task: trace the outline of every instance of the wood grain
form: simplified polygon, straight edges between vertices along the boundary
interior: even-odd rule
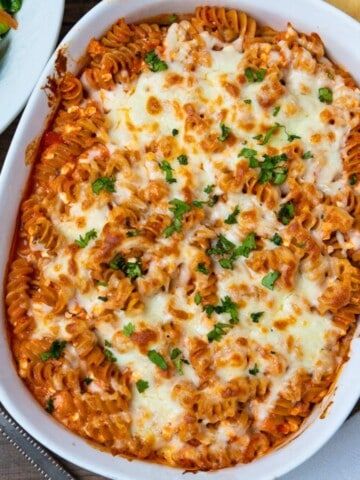
[[[0,436],[0,479],[17,480],[41,480],[41,476],[16,449]],[[59,40],[61,40],[75,22],[99,1],[95,0],[67,0],[66,3],[63,23]],[[102,477],[89,472],[59,458],[60,463],[76,478],[80,480],[106,480],[106,477]],[[360,21],[360,0],[326,0],[330,3],[342,9],[347,13]],[[19,116],[0,137],[0,168],[1,168],[19,119]],[[357,409],[360,408],[359,403]]]

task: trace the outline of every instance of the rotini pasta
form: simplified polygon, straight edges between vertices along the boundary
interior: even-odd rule
[[[44,136],[21,209],[8,275],[6,300],[12,349],[20,376],[43,407],[70,430],[116,455],[153,461],[190,470],[213,470],[251,461],[274,448],[298,431],[303,421],[328,392],[345,358],[360,309],[360,92],[349,75],[327,59],[319,35],[298,33],[290,24],[283,33],[259,24],[245,13],[218,7],[197,7],[193,15],[161,15],[152,21],[129,24],[120,18],[100,39],[91,39],[87,49],[87,62],[78,77],[68,71],[59,78],[60,105]]]

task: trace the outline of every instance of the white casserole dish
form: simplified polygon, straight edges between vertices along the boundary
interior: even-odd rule
[[[31,396],[15,371],[6,336],[4,304],[1,308],[2,325],[0,336],[0,346],[2,365],[0,372],[0,400],[12,416],[33,436],[57,454],[82,467],[110,478],[122,480],[138,479],[147,480],[179,480],[183,478],[183,471],[141,461],[130,461],[96,450],[80,438],[67,431],[44,411]],[[277,450],[250,464],[210,473],[199,472],[196,479],[235,480],[272,480],[294,468],[318,450],[340,426],[350,412],[360,395],[360,384],[358,380],[358,366],[360,362],[360,343],[358,331],[353,340],[349,360],[344,366],[340,377],[333,391],[306,421],[297,436]],[[353,74],[360,84],[360,72],[356,70],[360,62],[360,51],[353,46],[360,44],[360,25],[349,17],[319,0],[304,0],[292,4],[291,12],[287,0],[218,0],[205,3],[242,9],[260,21],[276,28],[284,28],[289,20],[298,31],[319,33],[326,45],[331,58]],[[0,233],[1,254],[0,261],[0,276],[4,276],[9,255],[18,207],[29,173],[29,167],[24,164],[26,146],[45,128],[49,109],[46,94],[42,88],[46,83],[48,76],[54,73],[55,53],[43,73],[29,101],[10,147],[0,180],[0,214],[2,225]],[[124,17],[129,21],[150,17],[163,12],[191,12],[200,2],[194,1],[166,0],[103,0],[76,25],[64,40],[62,47],[66,47],[69,60],[67,68],[76,72],[77,68],[76,60],[80,58],[90,38],[98,36],[120,17]],[[3,285],[1,281],[1,299],[3,300]]]

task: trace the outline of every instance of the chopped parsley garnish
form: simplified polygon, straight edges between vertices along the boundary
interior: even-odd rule
[[[110,341],[109,340],[105,340],[104,343],[105,346],[107,347],[111,347],[112,345]]]
[[[177,16],[175,13],[173,14],[169,17],[168,23],[169,25],[177,21]]]
[[[263,136],[262,134],[259,134],[253,137],[252,138],[256,140],[261,140]]]
[[[223,268],[228,269],[233,269],[233,263],[239,256],[243,256],[248,257],[250,252],[256,248],[256,236],[254,232],[251,232],[245,237],[243,241],[239,246],[235,248],[235,244],[222,235],[219,235],[218,240],[214,247],[208,249],[206,252],[209,255],[229,255],[229,257],[220,258],[219,263]]]
[[[220,234],[218,238],[218,240],[214,248],[210,248],[205,252],[209,255],[220,255],[229,253],[235,248],[235,244],[227,239],[226,237]]]
[[[249,370],[249,374],[253,375],[257,375],[259,373],[259,369],[256,363],[255,363],[254,367],[250,369]]]
[[[276,106],[273,111],[272,116],[276,117],[277,116],[279,112],[281,107],[280,106]]]
[[[179,130],[174,128],[173,130],[172,128],[172,134],[173,136],[177,136],[179,134]]]
[[[197,291],[194,297],[194,301],[196,305],[199,305],[202,301],[202,297],[200,293],[198,292]]]
[[[237,306],[231,299],[229,296],[225,296],[221,301],[221,304],[216,306],[212,305],[206,305],[202,308],[210,319],[212,313],[214,312],[218,314],[226,313],[230,314],[231,319],[230,320],[230,324],[237,324],[239,321]]]
[[[208,185],[204,188],[204,192],[208,194],[211,194],[213,191],[215,187],[214,183],[213,185]]]
[[[156,350],[149,350],[147,354],[148,357],[151,361],[153,363],[159,367],[163,370],[167,370],[168,368],[168,366],[165,360],[162,356],[163,355],[159,354]]]
[[[242,156],[246,158],[250,158],[254,157],[257,153],[257,151],[256,150],[244,147],[240,152],[239,151],[238,157]]]
[[[274,285],[275,283],[281,275],[282,274],[278,271],[273,271],[269,273],[262,279],[261,284],[265,287],[271,290],[275,289],[274,288]]]
[[[175,198],[168,203],[172,206],[170,209],[174,216],[174,221],[163,231],[163,235],[167,238],[172,235],[175,231],[180,232],[182,227],[181,220],[182,222],[183,215],[191,210],[191,206],[179,199]]]
[[[314,158],[311,152],[312,151],[308,151],[306,152],[302,155],[302,159],[307,159]]]
[[[259,320],[264,313],[265,312],[253,312],[255,313],[251,313],[250,316],[252,320],[254,323],[258,323],[259,321]]]
[[[244,103],[249,104],[253,103],[252,102],[252,100],[250,99],[246,99],[245,98]]]
[[[100,191],[103,190],[110,193],[115,192],[115,188],[114,184],[116,179],[115,180],[115,176],[111,176],[113,177],[101,177],[92,183],[92,190],[95,194],[99,195]]]
[[[144,58],[145,62],[149,65],[150,70],[153,72],[158,72],[163,71],[168,69],[168,66],[165,61],[161,60],[158,56],[154,50],[152,50],[146,54]]]
[[[98,296],[97,298],[102,301],[105,302],[109,301],[108,300],[108,297],[104,296]]]
[[[189,362],[185,359],[180,357],[180,356],[182,353],[182,351],[178,348],[174,348],[171,353],[170,356],[171,359],[179,375],[183,375],[184,373],[182,369],[182,364],[184,363],[189,364]]]
[[[51,358],[59,359],[65,347],[67,342],[65,341],[61,341],[55,340],[51,345],[50,349],[40,354],[40,360],[45,361]]]
[[[216,341],[220,341],[227,333],[226,329],[232,328],[233,327],[229,324],[223,323],[216,323],[213,328],[207,335],[208,340],[209,342]]]
[[[237,222],[236,216],[240,213],[240,210],[238,206],[236,206],[232,213],[226,218],[224,222],[227,224],[231,225],[232,224],[236,224]]]
[[[98,286],[104,286],[104,287],[108,286],[108,283],[104,281],[99,281],[95,284]]]
[[[214,195],[206,202],[209,207],[213,207],[218,201],[219,200],[219,196],[218,195]]]
[[[282,205],[277,215],[278,220],[285,225],[289,224],[292,219],[294,218],[295,214],[295,209],[294,204],[290,201]]]
[[[262,134],[258,135],[255,137],[253,137],[254,139],[261,140],[260,144],[263,145],[267,144],[272,136],[276,131],[277,129],[282,128],[283,128],[285,133],[287,137],[288,142],[291,142],[296,139],[300,139],[301,137],[297,135],[288,133],[286,129],[285,125],[282,125],[276,122],[275,125],[271,126],[266,132],[264,137]]]
[[[271,241],[275,244],[279,246],[282,245],[283,241],[281,236],[276,233],[270,238],[270,242]]]
[[[165,179],[167,183],[174,183],[178,181],[172,176],[173,169],[168,161],[164,160],[159,164],[160,169],[165,172]]]
[[[222,122],[220,124],[221,131],[221,135],[218,138],[219,141],[224,142],[228,137],[231,131],[232,130],[228,127]]]
[[[201,262],[197,265],[196,270],[197,271],[206,275],[210,274],[209,273],[209,271],[206,266],[204,262]]]
[[[123,257],[117,254],[109,263],[110,268],[116,270],[120,270],[128,277],[132,279],[142,276],[141,264],[141,260],[136,258],[136,262],[128,261]]]
[[[250,252],[256,248],[256,236],[254,232],[250,232],[244,239],[241,245],[238,246],[235,250],[234,254],[236,257],[241,256],[248,258]]]
[[[117,360],[115,356],[112,352],[112,351],[107,348],[105,348],[104,351],[104,353],[106,357],[110,362],[115,363]]]
[[[352,186],[356,184],[357,180],[357,176],[356,174],[352,174],[349,178],[349,184]]]
[[[267,182],[271,182],[275,185],[279,185],[285,182],[287,178],[288,169],[282,164],[290,159],[283,153],[279,155],[272,156],[266,155],[268,154],[263,155],[264,160],[259,163],[260,171],[258,180],[261,185]]]
[[[89,377],[85,377],[83,380],[86,385],[90,385],[93,381],[93,379]]]
[[[124,325],[123,330],[123,334],[128,337],[131,337],[135,330],[135,325],[133,323],[129,322],[128,324]]]
[[[54,398],[52,397],[50,397],[47,402],[45,409],[48,413],[52,414],[54,410]]]
[[[141,230],[130,230],[126,232],[126,236],[129,238],[137,236],[143,233],[142,232]]]
[[[81,248],[85,248],[91,240],[97,238],[97,233],[95,229],[89,230],[91,231],[86,232],[84,236],[80,235],[79,240],[75,240],[75,243]]]
[[[177,161],[178,160],[180,165],[187,165],[188,163],[188,159],[187,155],[183,154],[177,157]]]
[[[332,104],[333,100],[333,96],[332,92],[329,88],[325,87],[321,88],[319,88],[318,93],[318,95],[320,102],[328,104]]]
[[[139,393],[143,393],[145,390],[149,388],[149,384],[148,381],[145,381],[141,379],[136,382],[136,387]]]
[[[263,68],[257,70],[250,67],[246,67],[244,72],[247,79],[249,83],[259,82],[263,81],[265,77],[267,70]]]

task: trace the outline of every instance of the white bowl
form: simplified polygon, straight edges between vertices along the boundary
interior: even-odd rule
[[[5,130],[19,113],[25,104],[45,65],[57,43],[63,16],[64,6],[64,0],[38,0],[34,3],[25,1],[16,16],[19,25],[17,30],[10,31],[8,35],[0,42],[0,133]]]
[[[0,346],[2,365],[0,372],[0,400],[12,416],[32,435],[47,447],[62,457],[84,468],[114,479],[179,480],[184,478],[182,470],[140,461],[130,461],[100,451],[92,447],[82,439],[69,432],[44,412],[28,391],[17,375],[7,340],[4,307],[2,306],[3,323],[0,335]],[[196,476],[197,480],[211,479],[216,480],[271,480],[294,468],[313,454],[333,435],[347,417],[360,395],[360,383],[357,378],[360,361],[360,340],[356,334],[352,343],[349,361],[343,366],[341,374],[333,391],[306,421],[298,434],[281,448],[252,463],[209,473],[199,472]],[[360,25],[349,17],[320,0],[304,0],[292,3],[289,9],[289,0],[218,0],[205,3],[242,9],[264,23],[283,29],[289,20],[298,31],[319,33],[327,46],[329,55],[352,73],[360,84],[360,73],[357,69],[360,62],[360,50],[353,47],[360,44]],[[46,83],[47,76],[53,73],[55,54],[49,62],[31,96],[13,139],[0,179],[0,210],[1,222],[0,241],[2,254],[0,260],[0,275],[3,276],[6,269],[19,203],[26,184],[30,168],[24,162],[26,146],[44,130],[49,112],[46,95],[41,87]],[[76,60],[81,57],[89,40],[95,36],[100,36],[117,18],[125,16],[128,21],[149,17],[162,12],[191,12],[199,2],[188,0],[104,0],[79,21],[64,40],[70,60],[68,66],[76,72]],[[5,297],[1,289],[0,298]]]

